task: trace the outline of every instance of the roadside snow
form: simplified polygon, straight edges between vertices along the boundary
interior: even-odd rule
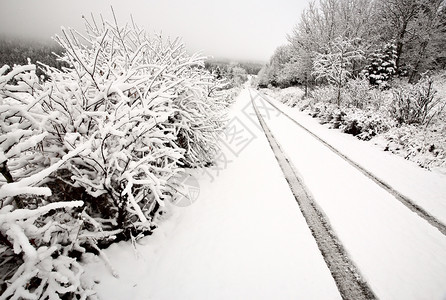
[[[446,295],[446,237],[353,167],[282,115],[266,122],[300,174],[346,249],[379,299],[444,299]],[[378,151],[369,144],[356,140],[352,137],[326,128],[304,114],[274,102],[289,113],[302,124],[345,154],[409,196],[438,217],[445,221],[446,180],[442,175],[425,171],[407,161]]]
[[[161,224],[154,234],[136,243],[136,253],[129,242],[115,244],[105,251],[120,278],[114,278],[100,260],[86,265],[87,274],[100,282],[97,287],[100,299],[340,299],[340,295],[307,225],[255,117],[251,107],[249,94],[246,88],[241,94],[235,106],[228,133],[236,133],[231,137],[224,138],[224,142],[228,147],[223,148],[224,159],[206,173],[197,171],[193,174],[200,184],[200,194],[197,202],[185,208],[172,207],[172,212]]]

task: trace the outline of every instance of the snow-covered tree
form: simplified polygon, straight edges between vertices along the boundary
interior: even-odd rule
[[[241,86],[242,84],[248,80],[248,75],[245,69],[237,65],[231,65],[229,71],[230,71],[229,75],[229,79],[233,81],[233,85],[237,86]]]
[[[262,88],[267,87],[270,83],[272,79],[272,74],[271,69],[269,66],[269,64],[267,64],[262,67],[257,75],[257,86]]]
[[[374,35],[373,16],[375,12],[374,0],[320,0],[318,1],[310,2],[309,6],[302,12],[299,22],[294,28],[292,34],[287,38],[295,47],[303,49],[309,53],[316,52],[323,52],[326,47],[340,37],[351,40],[359,39],[365,43],[371,39]],[[373,44],[374,40],[369,43]]]
[[[400,61],[405,47],[410,37],[411,26],[417,17],[420,8],[421,0],[379,0],[377,3],[380,14],[376,25],[381,27],[381,34],[387,39],[396,39],[396,52],[397,57],[396,64],[399,69],[400,65]]]
[[[397,53],[396,48],[396,44],[392,42],[386,44],[383,48],[376,51],[371,54],[370,60],[370,64],[364,69],[363,74],[366,78],[368,78],[370,83],[374,85],[385,86],[390,79],[396,74],[397,69],[396,65]]]
[[[309,88],[311,84],[312,84],[314,80],[314,76],[312,75],[313,69],[313,65],[314,53],[311,53],[301,48],[297,48],[295,51],[295,63],[293,64],[294,70],[294,75],[297,79],[298,82],[304,85],[305,91],[305,97],[307,97],[309,93]]]
[[[411,40],[408,46],[406,58],[407,60],[406,64],[410,67],[409,82],[414,83],[420,79],[422,74],[428,69],[438,68],[437,64],[439,59],[445,59],[446,57],[444,46],[446,43],[446,2],[443,0],[427,0],[422,2],[420,10],[411,30]]]
[[[354,61],[362,60],[364,57],[362,50],[354,45],[355,41],[339,38],[330,44],[329,48],[326,53],[318,53],[316,56],[313,67],[314,69],[313,74],[318,79],[326,80],[327,82],[336,86],[337,88],[337,97],[336,101],[338,106],[340,105],[341,97],[341,90],[348,78],[352,76]]]
[[[299,73],[296,54],[291,44],[289,44],[278,47],[275,52],[271,58],[269,63],[259,72],[259,86],[266,86],[270,85],[277,86],[283,88],[293,85],[297,84],[299,81]]]
[[[396,42],[396,51],[397,57],[396,64],[400,74],[404,72],[409,76],[410,83],[415,83],[427,69],[438,68],[438,62],[444,60],[446,56],[444,49],[444,45],[446,41],[445,33],[446,15],[446,5],[444,0],[378,0],[377,5],[378,13],[376,19],[376,25],[381,40],[389,41],[393,38]]]

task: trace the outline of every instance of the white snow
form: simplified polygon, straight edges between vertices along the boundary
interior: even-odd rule
[[[266,121],[283,149],[299,172],[349,254],[379,299],[443,299],[446,295],[446,237],[424,220],[407,208],[384,190],[308,134],[283,115]],[[418,179],[417,186],[419,194],[435,195],[440,207],[446,199],[444,191],[446,181],[438,174],[425,172],[409,162],[396,158],[389,157],[385,159],[371,145],[352,139],[328,129],[309,119],[303,113],[293,112],[293,117],[334,145],[344,153],[381,175],[386,175],[385,180],[389,182],[398,182],[402,192],[411,195],[413,180]],[[431,182],[436,179],[437,186]],[[393,176],[400,177],[393,181]],[[436,202],[431,199],[430,203]]]

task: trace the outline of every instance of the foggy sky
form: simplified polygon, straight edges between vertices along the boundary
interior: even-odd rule
[[[275,0],[270,1],[262,0],[229,0],[221,1],[199,0],[129,0],[123,1],[107,0],[0,0],[0,35],[15,36],[22,38],[32,38],[38,40],[48,39],[55,34],[60,34],[60,26],[84,29],[82,15],[89,16],[93,13],[97,16],[101,13],[105,19],[112,20],[110,5],[112,5],[118,18],[118,23],[123,24],[130,22],[131,13],[136,24],[147,29],[149,33],[163,33],[163,36],[182,37],[185,44],[190,51],[201,51],[206,55],[211,55],[217,58],[227,58],[236,60],[267,61],[278,46],[286,43],[286,34],[291,33],[293,26],[298,22],[301,12],[307,5],[308,0]]]

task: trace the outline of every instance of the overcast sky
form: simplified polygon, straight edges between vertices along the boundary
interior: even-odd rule
[[[291,32],[293,27],[298,21],[302,10],[306,7],[309,0],[224,0],[219,1],[197,0],[127,0],[123,1],[111,0],[0,0],[0,35],[27,37],[32,37],[39,40],[46,39],[60,32],[60,26],[78,28],[84,28],[81,15],[102,14],[104,18],[111,19],[110,5],[112,5],[118,17],[118,22],[123,24],[130,21],[130,13],[138,25],[147,29],[149,33],[158,33],[162,31],[163,35],[173,37],[180,36],[191,51],[201,50],[206,55],[211,55],[217,58],[227,58],[237,60],[267,61],[278,46],[286,43],[286,35]]]

